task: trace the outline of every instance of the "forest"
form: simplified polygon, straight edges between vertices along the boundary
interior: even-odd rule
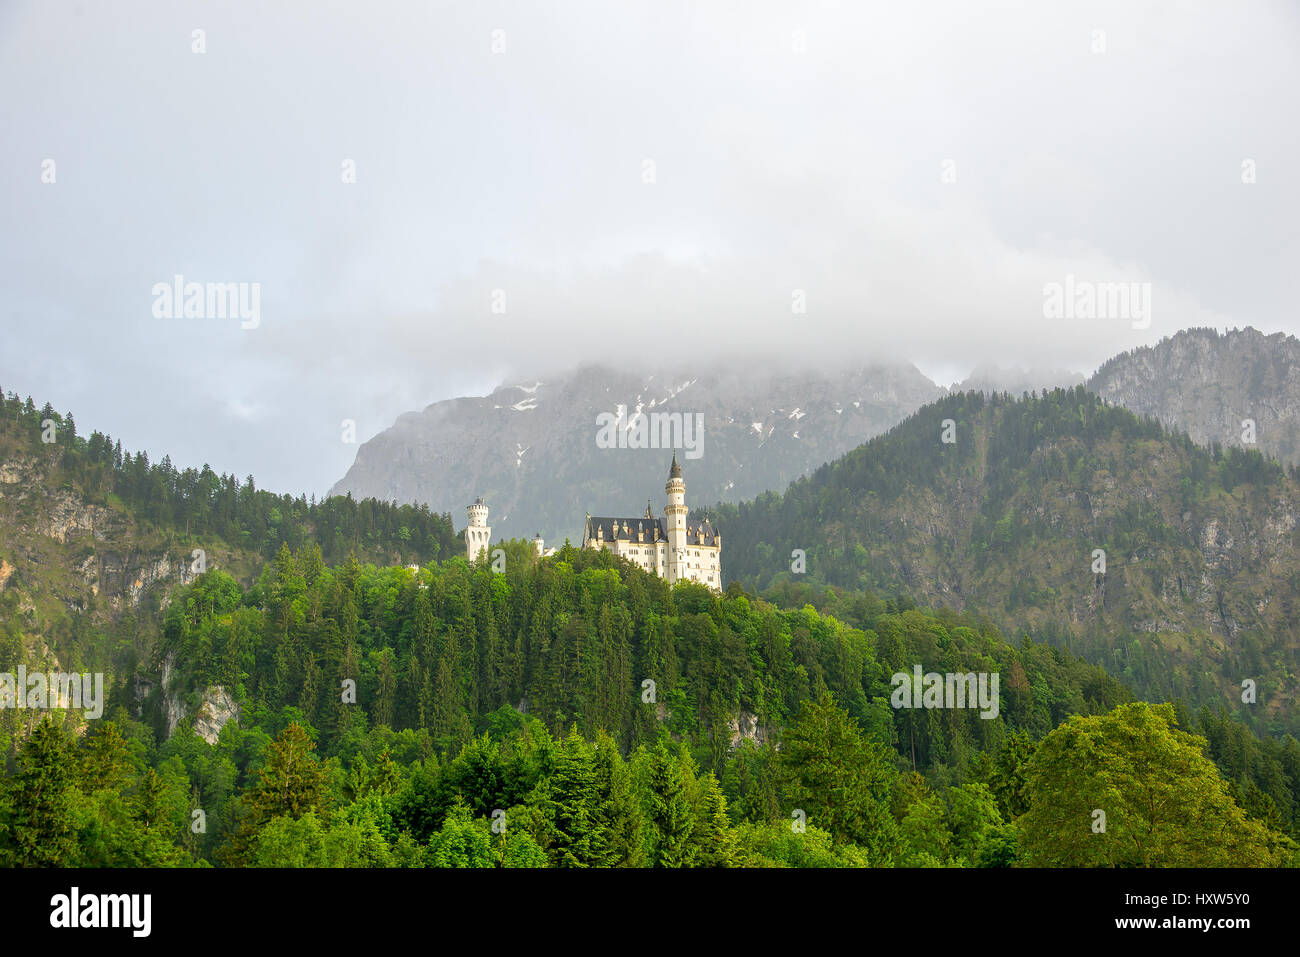
[[[1128,688],[1065,651],[1026,640],[1013,647],[986,620],[856,593],[832,593],[836,614],[778,606],[735,585],[724,595],[687,582],[672,586],[604,553],[567,549],[542,560],[523,541],[508,543],[505,571],[454,559],[418,569],[323,563],[318,548],[281,549],[251,589],[214,570],[179,593],[168,609],[153,669],[168,661],[169,687],[158,682],[133,718],[134,675],[116,680],[105,719],[83,734],[44,719],[23,736],[9,723],[0,851],[12,865],[629,867],[740,866],[1288,866],[1295,863],[1300,746],[1294,738],[1260,740],[1226,715],[1137,702]],[[890,676],[918,665],[939,672],[998,672],[1002,703],[996,720],[958,709],[896,710],[889,706]],[[190,701],[216,684],[232,690],[242,709],[211,745],[183,724],[166,736],[167,694]]]
[[[461,547],[449,515],[431,513],[426,506],[400,505],[342,495],[318,501],[258,489],[251,475],[240,482],[235,475],[217,474],[207,466],[177,470],[168,457],[151,464],[147,452],[124,452],[120,441],[95,431],[88,438],[78,435],[72,413],[59,414],[47,403],[39,410],[32,399],[11,393],[0,402],[0,437],[7,437],[17,448],[44,449],[57,463],[60,479],[74,484],[89,502],[120,507],[138,520],[163,529],[184,530],[185,538],[210,542],[217,539],[234,548],[250,550],[269,561],[283,542],[295,549],[309,542],[318,544],[326,560],[337,563],[353,553],[396,564],[449,556]]]
[[[1300,742],[1285,732],[1260,736],[1228,709],[1153,688],[1161,651],[1133,642],[1119,679],[1070,650],[1071,632],[1008,627],[997,609],[956,609],[857,573],[825,574],[826,553],[811,545],[812,575],[735,576],[724,592],[660,579],[604,552],[565,548],[543,559],[527,541],[501,541],[504,562],[466,563],[449,516],[381,502],[277,496],[246,482],[128,454],[106,435],[78,436],[72,418],[9,395],[0,416],[0,444],[10,469],[37,461],[28,494],[4,499],[0,655],[12,662],[57,653],[64,668],[107,671],[106,715],[86,722],[74,711],[0,710],[0,863],[10,866],[307,867],[771,867],[1294,866],[1300,834]],[[1099,451],[1045,466],[1041,452],[1016,450],[1043,427],[1131,443],[1166,441],[1156,426],[1061,393],[1034,403],[991,402],[1004,418],[972,459],[891,434],[910,464],[876,475],[879,462],[858,453],[791,489],[791,521],[801,521],[802,496],[847,469],[857,483],[825,495],[906,498],[929,476],[973,468],[1000,441],[997,460],[1088,474]],[[224,541],[251,576],[214,566],[132,606],[100,600],[70,570],[87,559],[83,541],[34,544],[25,530],[69,496],[123,517],[118,551]],[[972,708],[892,708],[893,676],[923,672],[999,676],[996,718]],[[1196,461],[1188,500],[1268,494],[1290,479],[1256,457],[1178,447]],[[729,553],[740,570],[763,549],[729,524]],[[980,412],[982,400],[966,397],[926,414]],[[229,705],[218,732],[197,720]],[[1012,516],[1007,543],[1025,533]],[[847,547],[824,534],[821,550]],[[773,510],[775,497],[743,508]]]
[[[1104,402],[1081,387],[1014,397],[1005,394],[957,393],[923,408],[895,428],[777,492],[716,510],[727,540],[726,577],[756,591],[796,591],[805,584],[912,597],[921,606],[950,605],[986,615],[1007,632],[1072,649],[1151,700],[1183,699],[1195,707],[1226,705],[1259,733],[1295,733],[1300,649],[1293,634],[1300,604],[1300,473],[1239,444],[1196,445],[1188,436]],[[1245,707],[1239,696],[1246,676],[1266,690],[1255,707]]]

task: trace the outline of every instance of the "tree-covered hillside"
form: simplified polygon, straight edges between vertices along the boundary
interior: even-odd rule
[[[155,694],[139,721],[130,714],[131,680],[117,686],[108,716],[78,742],[47,722],[11,749],[0,826],[0,852],[10,863],[302,866],[743,866],[1278,865],[1294,861],[1300,743],[1256,740],[1241,725],[1207,713],[1198,721],[1178,706],[1145,706],[1096,667],[1031,640],[1012,648],[988,623],[952,612],[930,613],[865,595],[840,596],[855,625],[807,608],[785,611],[735,588],[723,596],[692,584],[667,585],[609,554],[571,550],[536,560],[524,542],[514,542],[503,573],[457,559],[419,570],[323,564],[314,549],[282,552],[250,590],[213,571],[176,596],[157,652],[174,692],[208,693],[216,682],[232,684],[241,709],[211,745],[183,725],[164,741],[165,710]],[[893,674],[923,671],[999,674],[996,718],[969,708],[893,706]],[[1107,809],[1106,830],[1094,831],[1095,808]]]
[[[1004,628],[1076,650],[1154,700],[1182,697],[1196,704],[1229,705],[1260,729],[1293,728],[1300,650],[1293,628],[1300,610],[1300,485],[1296,474],[1245,448],[1203,448],[1076,388],[1020,398],[967,392],[929,405],[899,426],[779,493],[717,510],[726,538],[725,575],[758,589],[800,580],[911,595],[922,605],[948,605],[986,612]],[[1257,703],[1242,705],[1243,680],[1256,683]]]
[[[483,715],[514,705],[560,735],[574,724],[588,737],[603,729],[624,749],[670,734],[697,742],[702,766],[717,772],[743,721],[753,739],[785,724],[802,704],[829,690],[865,728],[887,729],[890,742],[904,735],[919,767],[964,767],[972,750],[996,748],[1005,732],[1022,729],[1041,736],[1070,714],[1099,712],[1130,699],[1130,692],[1099,669],[1051,647],[1030,642],[1013,649],[992,627],[951,613],[929,615],[865,598],[857,627],[809,608],[784,610],[734,589],[724,596],[691,582],[673,586],[602,551],[565,548],[550,559],[538,560],[526,542],[507,542],[504,572],[456,559],[419,569],[359,565],[325,566],[314,548],[291,553],[286,546],[248,591],[222,572],[209,573],[180,593],[169,608],[153,666],[142,673],[151,681],[166,668],[172,687],[190,693],[221,684],[252,709],[297,708],[327,746],[363,711],[372,723],[428,731],[436,749],[463,744]],[[998,721],[967,711],[911,717],[888,706],[892,675],[917,665],[940,672],[1001,672],[1005,677]],[[355,708],[336,692],[350,678],[358,683]]]
[[[776,576],[762,597],[734,581],[725,592],[665,582],[605,553],[569,548],[540,559],[526,541],[503,542],[505,565],[465,563],[447,517],[379,503],[307,502],[120,454],[106,437],[77,438],[71,418],[9,398],[0,424],[0,653],[32,668],[105,671],[109,690],[105,718],[36,709],[0,708],[0,863],[22,866],[738,866],[1283,865],[1294,862],[1300,822],[1300,745],[1290,736],[1259,738],[1222,709],[1136,703],[1131,689],[1057,644],[1002,633],[991,612],[918,609],[910,597],[882,600],[867,590],[830,587],[815,571],[826,556],[810,546],[808,576]],[[1266,465],[1173,444],[1130,418],[1110,424],[1120,452],[1149,440],[1210,461],[1195,501],[1217,497],[1221,508],[1285,493],[1290,483]],[[988,707],[897,706],[916,670],[999,679]],[[989,438],[977,460],[942,457],[879,483],[891,502],[907,502],[926,473],[988,478]],[[742,525],[727,527],[731,560],[745,562]],[[997,399],[987,409],[1022,407]]]
[[[355,553],[361,560],[406,564],[447,557],[461,549],[449,517],[415,507],[340,498],[316,502],[257,489],[251,477],[242,482],[206,468],[177,470],[166,458],[152,465],[145,454],[123,452],[120,443],[99,433],[78,436],[74,419],[11,394],[0,403],[0,654],[7,665],[123,674],[152,654],[169,594],[207,569],[220,569],[243,581],[252,581],[282,544],[316,543],[325,559],[338,562]]]
[[[87,503],[119,508],[143,524],[184,532],[188,540],[223,544],[271,559],[283,542],[294,548],[311,541],[319,544],[326,561],[341,561],[351,554],[396,563],[448,556],[459,547],[450,517],[421,507],[341,496],[317,501],[258,489],[251,475],[241,482],[234,475],[216,474],[207,466],[177,470],[168,457],[151,464],[146,453],[123,451],[120,442],[98,432],[79,437],[72,414],[58,414],[47,404],[39,411],[29,396],[25,402],[10,392],[0,413],[0,447],[7,470],[17,479],[18,469],[33,458],[44,485],[78,491]],[[35,489],[26,489],[29,499],[36,499]]]

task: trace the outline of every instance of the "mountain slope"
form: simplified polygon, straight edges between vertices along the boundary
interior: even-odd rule
[[[986,363],[974,369],[969,376],[951,390],[957,394],[969,391],[996,392],[1006,392],[1014,396],[1027,392],[1038,392],[1044,389],[1070,388],[1085,381],[1081,374],[1057,369],[1040,369],[1004,368]]]
[[[407,415],[360,447],[353,465],[330,493],[422,503],[459,521],[464,506],[481,495],[491,504],[494,533],[508,537],[530,536],[537,530],[556,543],[578,535],[584,513],[639,513],[642,494],[658,509],[664,449],[598,449],[596,416],[626,411],[702,413],[706,433],[701,457],[687,463],[691,503],[736,502],[779,488],[890,428],[924,404],[948,393],[910,366],[875,366],[848,373],[810,372],[773,375],[761,368],[714,368],[669,375],[625,371],[626,366],[590,365],[543,382],[501,387],[488,396],[452,398]],[[1242,446],[1243,419],[1256,422],[1256,448],[1288,464],[1300,463],[1300,341],[1280,334],[1266,337],[1252,328],[1224,334],[1196,328],[1108,360],[1085,384],[1094,393],[1141,416],[1152,415],[1172,430],[1186,430],[1198,443]],[[1064,371],[1015,369],[986,365],[976,369],[953,391],[1036,392],[1045,387],[1074,387],[1083,377]]]
[[[1172,430],[1184,430],[1198,443],[1243,447],[1243,420],[1254,420],[1257,449],[1287,464],[1300,464],[1300,340],[1280,333],[1267,336],[1251,327],[1222,334],[1212,329],[1187,329],[1153,346],[1136,349],[1110,359],[1087,381],[1087,388],[1109,402],[1124,406],[1139,415],[1152,415]]]
[[[584,514],[640,514],[647,497],[659,513],[671,449],[598,448],[597,415],[638,412],[701,413],[705,437],[698,457],[684,457],[690,504],[739,500],[785,484],[882,432],[943,391],[911,366],[873,367],[849,373],[770,374],[761,368],[707,368],[688,374],[664,376],[591,365],[550,381],[498,389],[487,397],[450,399],[400,417],[394,425],[361,446],[352,467],[330,492],[428,504],[435,511],[448,511],[460,521],[465,506],[481,494],[491,507],[494,536],[531,537],[537,530],[558,544],[566,537],[579,538]]]
[[[390,563],[419,562],[459,554],[460,546],[448,518],[417,508],[343,498],[317,504],[265,491],[204,469],[175,470],[168,459],[152,465],[143,454],[132,455],[101,433],[80,437],[71,418],[10,395],[0,402],[0,673],[25,664],[29,669],[104,672],[108,689],[152,655],[163,613],[176,589],[193,581],[202,570],[221,570],[248,584],[284,542],[298,548],[319,541],[323,561],[342,561],[354,552],[360,559]],[[36,718],[38,712],[0,709],[0,735]]]
[[[985,610],[1005,627],[1025,629],[1080,651],[1147,694],[1240,706],[1241,681],[1252,677],[1260,691],[1253,717],[1288,724],[1300,665],[1300,645],[1292,631],[1300,605],[1300,482],[1255,452],[1211,452],[1078,388],[1024,401],[974,393],[946,398],[785,491],[720,509],[719,523],[727,535],[725,577],[763,586],[792,577],[792,550],[804,550],[808,580],[910,594],[923,604]],[[1093,573],[1096,548],[1105,550],[1106,573]],[[955,444],[940,441],[947,419],[955,422]]]

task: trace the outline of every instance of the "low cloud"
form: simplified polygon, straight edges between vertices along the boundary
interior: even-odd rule
[[[1198,324],[1300,333],[1294,302],[1299,163],[1300,17],[1293,5],[1078,3],[1023,6],[804,4],[694,5],[486,4],[439,10],[402,5],[327,11],[312,3],[268,2],[234,11],[199,2],[127,2],[114,6],[12,2],[0,9],[0,84],[8,148],[0,158],[0,205],[17,226],[0,237],[1,386],[48,400],[153,456],[255,476],[264,487],[322,493],[348,468],[356,449],[340,439],[347,419],[363,442],[407,409],[587,362],[706,369],[760,358],[821,367],[898,359],[953,380],[986,363],[1088,371],[1112,354]],[[151,316],[150,288],[179,274],[198,282],[260,284],[259,326]],[[1115,319],[1045,319],[1043,286],[1073,277],[1086,282],[1150,284],[1150,328]],[[206,30],[206,52],[192,53],[190,32]],[[44,161],[56,162],[57,182],[41,182]]]

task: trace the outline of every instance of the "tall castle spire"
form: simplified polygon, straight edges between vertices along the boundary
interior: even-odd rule
[[[666,577],[670,584],[687,576],[686,545],[687,541],[686,518],[688,510],[685,501],[685,485],[680,465],[674,452],[669,478],[665,488],[668,498],[668,504],[665,510],[668,545]]]

